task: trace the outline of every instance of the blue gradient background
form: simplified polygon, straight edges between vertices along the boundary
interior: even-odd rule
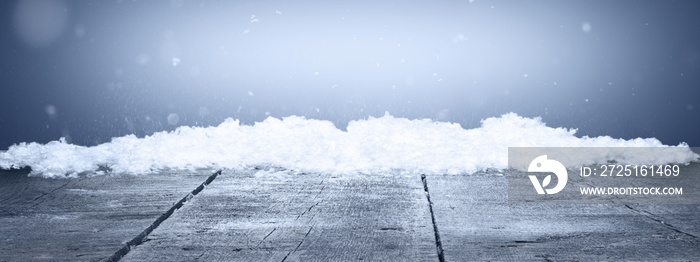
[[[255,1],[25,1],[0,1],[0,150],[20,142],[47,142],[64,136],[74,144],[93,145],[127,134],[142,136],[183,125],[214,126],[230,116],[248,124],[272,116],[302,115],[311,118],[330,120],[343,129],[349,120],[383,115],[386,110],[395,116],[457,122],[466,128],[479,126],[479,120],[512,111],[527,117],[540,116],[549,126],[578,128],[578,135],[608,135],[621,138],[656,137],[666,144],[688,143],[700,147],[700,2],[696,1]]]

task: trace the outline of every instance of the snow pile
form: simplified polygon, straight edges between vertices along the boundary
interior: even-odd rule
[[[63,140],[49,142],[45,145],[34,143],[14,145],[5,153],[0,153],[0,169],[31,167],[34,175],[49,177],[75,176],[84,172],[95,172],[99,174],[106,170],[118,173],[142,174],[156,172],[165,168],[185,169],[210,167],[219,168],[245,168],[259,166],[270,166],[302,172],[367,173],[379,173],[396,170],[431,174],[442,173],[455,174],[470,173],[491,168],[503,169],[508,167],[508,147],[666,147],[655,138],[624,140],[605,136],[592,138],[575,136],[575,130],[548,127],[538,118],[531,119],[510,113],[482,120],[482,127],[465,130],[458,124],[425,120],[412,120],[388,116],[350,122],[346,131],[339,130],[331,122],[295,116],[279,119],[271,117],[252,126],[242,125],[230,118],[216,127],[181,127],[171,132],[162,132],[143,138],[131,135],[115,138],[111,142],[92,147],[85,147],[68,144]],[[663,160],[654,155],[655,161],[686,163],[699,158],[688,149],[681,155],[667,155]],[[688,147],[683,143],[679,147]]]

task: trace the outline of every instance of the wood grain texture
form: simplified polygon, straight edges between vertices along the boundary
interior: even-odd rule
[[[125,261],[438,261],[433,225],[430,210],[420,174],[412,174],[340,176],[332,174],[259,174],[257,170],[225,171],[198,194],[190,199],[124,257]],[[465,176],[426,175],[436,225],[439,230],[445,261],[502,260],[520,261],[567,260],[700,260],[699,226],[700,222],[700,205],[548,204],[507,204],[506,177],[485,173]],[[209,177],[215,170],[203,170],[195,172],[168,172],[139,176],[107,176],[73,179],[47,179],[31,177],[20,171],[0,171],[0,261],[101,261],[106,259]]]
[[[614,260],[650,261],[668,260],[695,261],[700,260],[700,241],[695,237],[700,223],[700,209],[698,205],[644,205],[636,206],[620,204],[507,204],[507,177],[481,173],[469,176],[452,176],[440,175],[427,177],[437,224],[446,261],[605,261]],[[669,227],[668,222],[672,222],[673,226]]]
[[[208,188],[177,212],[150,235],[145,243],[137,247],[124,257],[124,261],[170,261],[174,260],[229,261],[347,261],[351,260],[380,261],[438,261],[429,210],[419,176],[413,175],[338,177],[328,174],[300,174],[281,179],[254,177],[254,171],[244,172],[224,172]]]
[[[0,171],[0,242],[0,261],[27,261],[40,260],[63,261],[98,261],[105,260],[172,206],[176,202],[204,181],[214,171],[204,170],[196,172],[174,172],[167,171],[157,174],[137,176],[125,175],[86,177],[75,179],[49,179],[34,177],[27,177],[27,172],[15,171]]]

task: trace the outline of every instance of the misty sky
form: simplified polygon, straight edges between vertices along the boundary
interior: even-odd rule
[[[343,1],[131,1],[68,1],[28,0],[0,2],[0,151],[18,142],[47,142],[64,136],[74,144],[91,145],[107,142],[110,138],[133,133],[142,136],[184,125],[215,126],[230,116],[248,124],[267,118],[294,115],[331,120],[341,129],[351,120],[383,115],[386,110],[395,116],[457,122],[466,128],[477,127],[480,119],[512,112],[529,117],[540,116],[549,126],[578,128],[580,135],[609,135],[617,138],[658,137],[663,143],[675,145],[684,141],[700,147],[700,1]]]

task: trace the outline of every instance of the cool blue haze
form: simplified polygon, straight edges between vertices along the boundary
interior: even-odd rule
[[[351,120],[383,115],[386,110],[396,117],[425,118],[460,123],[464,128],[479,126],[479,120],[512,111],[527,117],[541,116],[548,125],[577,128],[580,135],[609,135],[617,138],[656,137],[668,145],[686,141],[692,146],[700,145],[700,31],[700,4],[696,1],[255,1],[63,1],[28,0],[0,2],[0,151],[18,142],[47,142],[65,136],[74,144],[93,145],[131,133],[141,136],[183,125],[214,126],[229,116],[250,124],[270,116],[296,115],[331,120],[341,129]]]

